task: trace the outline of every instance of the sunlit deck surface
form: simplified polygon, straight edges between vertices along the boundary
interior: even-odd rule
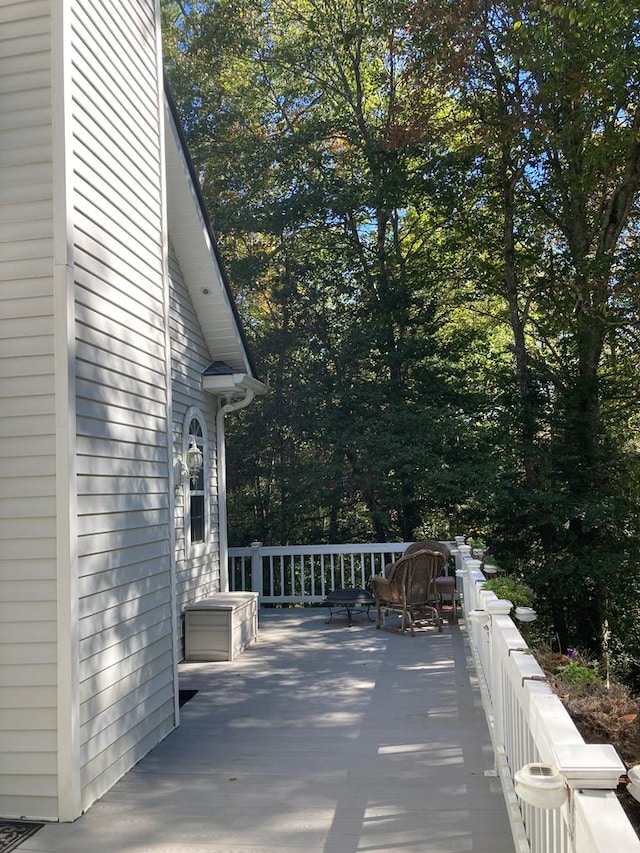
[[[19,848],[19,853],[248,853],[354,853],[361,851],[396,851],[406,853],[514,853],[506,810],[498,779],[484,774],[494,766],[487,728],[462,625],[445,624],[442,635],[430,627],[414,638],[376,629],[362,614],[354,617],[353,628],[339,615],[327,626],[325,609],[261,611],[259,641],[232,663],[183,663],[180,668],[181,687],[199,691],[181,710],[181,725],[74,824],[47,825]]]

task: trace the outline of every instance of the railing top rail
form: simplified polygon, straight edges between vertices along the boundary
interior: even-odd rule
[[[318,545],[296,545],[274,546],[258,545],[260,551],[266,555],[281,554],[305,555],[312,554],[371,553],[402,552],[414,542],[409,541],[403,542],[367,543],[349,543]],[[228,548],[230,554],[239,555],[251,552],[252,546],[237,546]],[[443,543],[453,547],[453,544],[442,540]]]
[[[291,556],[356,554],[363,553],[401,553],[412,543],[408,542],[392,543],[348,543],[342,544],[318,545],[259,546],[260,553],[265,556],[272,556],[291,555]],[[249,546],[242,547],[230,547],[228,551],[230,556],[249,556],[253,549]]]
[[[542,668],[510,616],[492,616],[496,629],[493,634],[494,649],[504,663],[504,674],[511,682],[514,696],[526,713],[532,737],[544,761],[558,764],[557,745],[584,745],[584,740],[559,697],[552,689]]]

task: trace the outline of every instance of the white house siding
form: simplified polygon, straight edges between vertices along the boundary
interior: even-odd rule
[[[202,390],[201,374],[210,363],[211,359],[175,254],[170,246],[169,262],[171,310],[170,316],[173,407],[173,430],[174,452],[176,456],[182,452],[184,423],[187,412],[193,407],[201,411],[206,421],[209,465],[208,470],[210,491],[209,512],[210,519],[208,540],[205,546],[187,550],[184,521],[184,498],[182,489],[177,490],[175,512],[176,548],[177,600],[178,614],[182,613],[185,606],[219,591],[218,519],[217,509],[218,505],[216,467],[215,403],[213,398]]]
[[[172,645],[172,590],[167,412],[166,336],[161,149],[156,17],[154,0],[75,0],[72,19],[75,228],[76,330],[80,657],[80,732],[82,805],[86,808],[174,726],[174,679]]]
[[[56,603],[56,531],[53,260],[50,57],[51,27],[48,0],[0,0],[0,523],[0,787],[0,815],[17,817],[26,813],[44,817],[57,815]]]

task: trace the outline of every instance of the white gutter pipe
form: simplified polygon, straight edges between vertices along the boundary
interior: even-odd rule
[[[229,369],[221,372],[206,370],[202,376],[202,389],[225,401],[219,407],[216,414],[216,457],[218,504],[218,525],[220,572],[220,592],[229,592],[228,566],[227,502],[226,495],[226,458],[224,420],[226,415],[249,405],[257,395],[265,394],[268,390],[266,385],[244,372],[234,372],[226,365],[221,365]]]
[[[253,401],[256,391],[245,386],[245,396],[232,402],[227,402],[220,406],[216,415],[216,448],[218,492],[219,557],[220,561],[220,592],[229,592],[228,551],[226,481],[226,453],[224,427],[224,420],[226,415],[248,406]]]

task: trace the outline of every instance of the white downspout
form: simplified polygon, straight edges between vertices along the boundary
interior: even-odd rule
[[[220,406],[216,415],[216,458],[218,493],[219,556],[220,564],[220,592],[229,592],[228,551],[227,517],[226,482],[226,456],[224,426],[224,420],[226,415],[250,405],[255,396],[255,392],[247,387],[244,397],[233,402],[227,402]]]

